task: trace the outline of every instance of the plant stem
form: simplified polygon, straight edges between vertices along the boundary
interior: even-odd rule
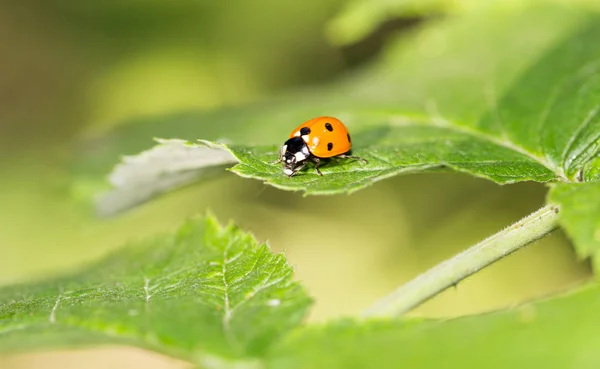
[[[390,317],[403,314],[418,306],[439,293],[494,262],[543,237],[557,228],[559,207],[555,205],[547,205],[503,230],[449,259],[437,265],[399,288],[376,304],[364,313],[364,317]]]

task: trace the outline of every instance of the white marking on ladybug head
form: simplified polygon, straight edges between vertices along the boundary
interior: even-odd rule
[[[305,160],[308,156],[308,155],[304,153],[304,149],[303,151],[295,153],[296,162],[299,162]]]
[[[294,134],[294,137],[298,137],[302,135],[301,134],[300,130],[298,131]]]
[[[301,136],[303,140],[307,143],[309,142],[309,136],[307,135],[303,135]]]
[[[311,154],[310,153],[308,146],[304,145],[302,148],[301,152],[307,157]]]

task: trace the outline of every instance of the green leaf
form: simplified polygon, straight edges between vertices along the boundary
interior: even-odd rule
[[[205,180],[220,173],[229,165],[237,162],[236,158],[226,151],[204,145],[192,145],[183,140],[165,140],[157,139],[159,145],[138,155],[125,157],[119,165],[114,169],[109,178],[109,182],[113,185],[113,189],[101,194],[96,201],[96,207],[99,215],[108,216],[127,210],[165,192],[181,187],[200,180]]]
[[[368,163],[350,160],[334,160],[329,164],[322,167],[323,177],[310,170],[290,178],[283,174],[280,165],[271,164],[278,158],[278,146],[257,147],[219,144],[204,141],[200,144],[184,143],[191,155],[200,155],[197,159],[198,165],[192,172],[192,180],[196,179],[196,172],[204,169],[209,157],[221,151],[226,163],[231,161],[226,154],[230,151],[240,163],[231,170],[244,177],[259,179],[278,188],[290,190],[302,190],[311,195],[356,191],[377,181],[396,175],[445,167],[493,180],[499,183],[509,183],[526,180],[543,182],[552,180],[555,175],[535,158],[519,152],[502,142],[459,127],[439,126],[432,127],[421,124],[401,124],[397,127],[383,126],[360,132],[353,140],[359,142],[353,153],[366,159]],[[124,191],[119,189],[100,199],[99,204],[104,213],[114,213],[123,209],[125,204],[129,204],[127,195],[132,188],[136,200],[140,195],[139,187],[154,188],[161,185],[157,171],[141,183],[137,181],[136,168],[120,168],[127,182],[122,184]],[[163,156],[162,160],[172,173],[185,176],[190,170],[178,170],[178,159]],[[166,177],[170,185],[178,177],[171,175]],[[152,193],[144,198],[150,198]]]
[[[426,0],[414,1],[398,0],[374,1],[356,0],[348,3],[341,13],[334,18],[328,25],[327,30],[327,34],[329,38],[333,43],[343,45],[353,43],[358,41],[374,31],[380,25],[395,18],[423,16],[446,12],[450,10],[458,10],[471,4],[472,0]]]
[[[596,256],[600,254],[600,181],[587,183],[578,183],[558,184],[553,186],[548,196],[550,202],[560,204],[562,208],[560,219],[561,225],[573,241],[578,254],[583,257]]]
[[[189,221],[173,235],[161,237],[126,248],[79,273],[35,284],[0,288],[0,351],[103,343],[122,343],[144,347],[199,362],[211,360],[250,360],[261,357],[270,346],[301,321],[310,302],[302,287],[292,280],[292,268],[287,265],[283,255],[273,255],[266,244],[259,245],[251,236],[230,225],[224,228],[209,216],[206,220]]]
[[[555,176],[550,170],[531,157],[514,150],[490,138],[452,126],[439,127],[416,124],[406,124],[398,127],[384,126],[361,132],[352,139],[359,143],[352,153],[367,160],[367,164],[352,160],[334,160],[328,165],[321,167],[322,177],[310,169],[290,178],[283,174],[280,166],[268,163],[277,158],[277,147],[249,147],[233,145],[225,145],[241,162],[231,170],[242,176],[260,179],[279,188],[291,190],[302,190],[309,194],[327,194],[343,192],[352,192],[365,187],[376,181],[396,175],[446,167],[503,183],[510,183],[525,180],[533,180],[542,182],[552,180]]]
[[[600,364],[600,338],[597,328],[600,323],[600,288],[596,285],[591,285],[574,293],[550,300],[521,306],[515,309],[443,321],[396,320],[388,321],[358,321],[346,319],[321,326],[311,326],[297,330],[271,352],[268,369],[331,368],[380,368],[391,367],[416,369],[423,368],[471,368],[475,369],[534,368],[597,368]]]
[[[523,0],[516,2],[508,2],[500,0],[490,0],[483,2],[475,0],[355,0],[348,3],[342,11],[328,24],[327,33],[332,42],[343,45],[357,42],[380,27],[386,22],[399,18],[422,17],[462,13],[476,11],[480,11],[482,7],[487,7],[491,6],[498,11],[503,11],[507,9],[516,9],[543,2],[550,3],[558,3],[564,0]],[[598,3],[592,0],[568,0],[569,3],[583,8],[598,9]]]
[[[134,155],[151,147],[153,137],[178,138],[194,142],[199,138],[215,142],[224,139],[237,145],[274,147],[281,145],[293,128],[310,117],[321,115],[335,115],[345,122],[355,138],[356,149],[363,155],[378,140],[364,139],[364,133],[376,126],[386,126],[396,132],[397,123],[435,127],[442,125],[440,132],[444,135],[446,130],[466,131],[465,140],[472,133],[486,142],[490,140],[501,146],[511,146],[511,156],[527,162],[546,159],[535,152],[517,152],[523,147],[515,147],[498,132],[486,130],[479,124],[486,115],[493,119],[498,107],[504,115],[513,108],[508,104],[499,105],[499,99],[505,95],[527,70],[536,70],[536,61],[550,48],[560,44],[573,35],[574,29],[593,23],[588,14],[571,7],[528,4],[522,7],[490,6],[441,21],[430,21],[425,28],[393,43],[376,63],[329,84],[277,96],[257,104],[207,112],[196,112],[144,119],[123,125],[106,135],[93,138],[86,142],[74,170],[77,179],[74,185],[74,192],[84,198],[104,187],[104,177],[123,155]],[[537,92],[543,95],[559,76],[550,75]],[[546,171],[543,164],[536,165],[535,177]],[[492,151],[495,156],[499,151],[492,142]],[[436,135],[438,131],[430,128],[427,133]],[[436,150],[435,139],[429,147]],[[543,175],[539,180],[546,180],[549,176]],[[346,168],[359,168],[351,165]]]
[[[343,102],[331,105],[338,111],[344,105],[346,110],[341,115],[354,136],[354,154],[366,158],[370,164],[362,165],[358,162],[336,162],[323,167],[324,177],[319,177],[309,171],[303,172],[291,179],[285,177],[278,166],[268,164],[276,159],[279,143],[262,146],[252,145],[246,140],[226,146],[241,162],[232,169],[242,176],[258,179],[280,188],[304,191],[308,194],[326,194],[351,192],[393,175],[448,168],[489,179],[501,184],[532,180],[541,182],[574,180],[585,167],[588,173],[596,167],[586,168],[598,152],[600,132],[600,109],[596,97],[600,94],[599,51],[595,46],[600,35],[600,17],[573,11],[560,13],[556,8],[530,7],[530,12],[508,12],[501,25],[486,25],[497,17],[493,7],[484,7],[481,11],[457,18],[421,36],[424,43],[429,42],[441,31],[445,31],[447,47],[432,59],[408,50],[395,56],[397,73],[383,67],[369,74],[370,84],[363,80],[348,86]],[[521,24],[534,20],[547,31],[542,37],[539,30],[517,42],[539,51],[525,60],[521,54],[518,62],[504,56],[504,63],[491,60],[490,55],[498,55],[498,46],[505,52],[513,47],[517,35],[505,36],[516,28],[522,33]],[[489,63],[489,67],[468,69],[474,50],[485,56],[477,58],[479,63]],[[563,33],[560,38],[556,34],[550,47],[544,48],[554,29],[561,29]],[[473,34],[470,30],[485,27],[480,34]],[[466,43],[472,50],[463,53]]]
[[[596,47],[600,34],[600,16],[589,16],[578,29],[558,43],[535,62],[477,119],[457,120],[444,115],[445,105],[436,106],[439,116],[419,117],[402,115],[399,109],[396,116],[389,110],[378,119],[388,128],[379,128],[376,135],[372,131],[360,132],[354,140],[357,144],[355,154],[367,158],[371,164],[367,166],[347,165],[328,171],[323,179],[306,174],[301,178],[290,180],[283,179],[281,174],[262,165],[272,148],[253,150],[247,147],[231,146],[232,152],[242,161],[233,171],[246,176],[260,179],[282,188],[303,189],[309,194],[350,191],[391,175],[442,166],[488,178],[502,184],[526,180],[547,181],[553,180],[574,181],[585,170],[584,177],[596,167],[586,167],[597,155],[600,147],[600,65],[600,49]],[[435,97],[433,93],[421,97],[426,100]],[[455,115],[457,111],[453,108],[449,113]]]

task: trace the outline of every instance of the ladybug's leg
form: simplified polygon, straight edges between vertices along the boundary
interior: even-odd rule
[[[279,150],[279,155],[277,160],[270,163],[273,165],[277,164],[283,161],[286,149],[288,148],[284,145]]]
[[[294,169],[292,173],[287,176],[290,178],[296,174],[299,171],[307,165],[307,161],[304,161],[296,167]]]
[[[364,162],[366,164],[369,162],[365,159],[361,158],[357,156],[348,155],[344,154],[336,156],[339,158],[345,158],[357,160]]]
[[[319,175],[322,176],[323,176],[322,172],[318,169],[319,166],[323,164],[323,163],[320,158],[314,156],[310,156],[312,157],[310,158],[314,165],[314,168]]]

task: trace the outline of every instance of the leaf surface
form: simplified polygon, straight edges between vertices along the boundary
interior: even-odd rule
[[[200,363],[215,358],[222,360],[251,360],[260,356],[303,318],[310,301],[301,286],[292,281],[292,270],[282,255],[274,255],[265,244],[260,245],[249,235],[232,226],[220,227],[213,218],[194,220],[187,223],[174,234],[128,247],[77,274],[35,284],[0,288],[0,347],[1,351],[107,343],[122,343],[144,347]]]
[[[308,177],[304,180],[282,182],[281,174],[264,171],[252,157],[264,154],[266,150],[231,149],[242,163],[233,170],[245,176],[258,178],[285,188],[296,188],[295,182],[304,182],[306,193],[339,192],[353,189],[354,184],[368,183],[395,174],[441,166],[445,166],[502,183],[530,180],[543,181],[574,181],[581,177],[590,177],[590,173],[599,171],[594,161],[600,147],[600,49],[594,46],[600,37],[600,17],[590,16],[579,28],[552,47],[515,80],[514,84],[477,119],[454,119],[456,112],[448,109],[449,118],[445,116],[445,105],[437,105],[438,116],[424,116],[419,119],[414,116],[402,116],[399,109],[395,116],[390,110],[379,119],[383,126],[375,136],[366,132],[356,137],[357,147],[355,153],[368,159],[372,164],[362,168],[356,165],[343,167],[331,179]],[[338,183],[336,190],[331,191],[330,181]],[[435,99],[433,92],[422,99]]]
[[[593,155],[594,147],[588,147],[595,131],[595,120],[578,134],[576,125],[593,111],[591,88],[578,104],[551,107],[552,114],[572,115],[568,129],[557,135],[557,121],[543,120],[545,103],[566,78],[575,78],[569,85],[576,83],[576,73],[596,57],[595,40],[598,22],[595,17],[574,7],[531,4],[517,9],[495,5],[442,21],[433,22],[408,37],[391,44],[388,51],[371,66],[332,83],[280,96],[258,104],[210,112],[182,114],[122,126],[97,142],[88,143],[76,170],[80,179],[75,186],[85,193],[97,187],[98,176],[107,173],[120,154],[133,155],[151,146],[151,137],[178,138],[194,142],[199,138],[214,142],[225,138],[240,157],[246,149],[258,154],[237,168],[238,173],[267,181],[275,185],[282,181],[281,172],[249,171],[249,167],[272,151],[268,161],[274,161],[278,147],[296,125],[314,116],[333,115],[343,120],[353,134],[356,153],[373,159],[373,165],[362,168],[353,164],[329,168],[343,184],[334,188],[323,178],[321,185],[308,175],[304,180],[316,182],[306,187],[308,193],[327,193],[352,191],[387,176],[435,167],[446,166],[504,183],[525,180],[545,181],[574,175],[555,160],[555,151],[569,146],[569,137],[579,136],[568,151],[576,168]],[[342,179],[340,168],[358,172],[363,169],[372,172],[358,177],[353,173]],[[519,117],[518,123],[533,126],[522,132],[513,117]],[[372,137],[379,130],[387,130],[389,137]],[[530,136],[544,137],[542,144],[531,142]],[[593,65],[586,76],[593,76],[595,72]],[[556,72],[552,69],[555,62],[561,66]],[[529,111],[523,101],[532,101]],[[391,164],[376,160],[379,155]],[[505,155],[505,160],[498,162],[498,155]],[[560,94],[569,95],[567,90],[559,90]],[[458,165],[465,157],[468,164]],[[486,163],[491,163],[491,169],[485,169]],[[578,48],[571,45],[577,40]]]
[[[400,174],[419,172],[439,169],[445,167],[493,180],[499,183],[510,183],[525,180],[533,180],[543,182],[552,180],[555,176],[551,170],[543,166],[534,158],[511,149],[502,143],[476,133],[450,127],[431,126],[416,124],[401,125],[396,127],[387,126],[377,127],[359,133],[353,140],[361,143],[353,150],[353,154],[368,160],[366,164],[352,159],[332,160],[320,168],[324,176],[320,176],[310,168],[290,178],[282,173],[281,164],[275,165],[269,163],[277,158],[277,147],[250,147],[231,145],[225,145],[241,162],[231,170],[242,176],[260,179],[279,188],[291,190],[302,190],[308,194],[329,194],[343,192],[352,192],[365,187],[376,181]]]
[[[312,326],[299,329],[273,350],[267,368],[273,369],[327,368],[332,369],[393,367],[402,368],[487,368],[491,369],[516,368],[528,369],[541,367],[553,369],[572,368],[597,368],[600,364],[600,337],[597,332],[597,327],[600,323],[600,288],[596,285],[590,285],[578,291],[550,300],[529,304],[513,309],[445,321],[437,320],[428,321],[410,320],[370,321],[340,320],[320,326]]]

